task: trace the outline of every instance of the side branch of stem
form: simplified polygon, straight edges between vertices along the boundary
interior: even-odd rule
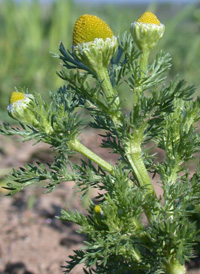
[[[85,146],[82,144],[76,139],[75,140],[69,141],[68,145],[77,152],[81,153],[83,155],[94,162],[98,165],[103,168],[107,171],[112,174],[113,172],[113,166],[111,165],[106,161],[93,152]]]
[[[141,187],[147,187],[147,191],[152,194],[156,197],[156,194],[150,178],[142,158],[141,151],[140,147],[138,145],[138,149],[135,150],[137,151],[131,151],[131,149],[128,150],[130,151],[127,151],[126,155],[133,170],[136,176]]]

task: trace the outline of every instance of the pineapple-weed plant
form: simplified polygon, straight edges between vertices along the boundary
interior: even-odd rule
[[[189,172],[189,160],[198,157],[200,138],[197,125],[200,109],[200,98],[193,99],[194,87],[177,78],[169,83],[166,79],[166,75],[171,66],[171,59],[168,53],[158,52],[153,62],[148,61],[150,53],[164,34],[164,26],[152,12],[145,12],[138,20],[131,24],[130,32],[126,32],[120,37],[116,37],[106,23],[96,16],[84,14],[78,19],[74,26],[72,51],[66,50],[61,41],[59,45],[60,54],[54,55],[62,60],[62,69],[58,74],[66,83],[56,92],[50,92],[51,104],[45,102],[38,92],[30,94],[27,90],[19,89],[11,94],[8,114],[19,122],[20,127],[13,127],[8,124],[1,125],[0,132],[5,135],[19,135],[22,141],[33,140],[50,144],[53,151],[57,152],[54,162],[45,165],[39,162],[35,164],[28,164],[17,170],[13,170],[7,187],[12,195],[29,185],[44,181],[47,192],[52,191],[62,182],[75,181],[77,190],[82,197],[90,190],[95,188],[99,190],[98,195],[90,201],[86,216],[75,210],[61,210],[60,220],[79,224],[79,233],[85,235],[84,247],[75,251],[63,268],[65,273],[69,273],[77,264],[84,263],[83,273],[87,274],[98,273],[133,274],[152,273],[183,274],[188,273],[184,264],[196,255],[194,251],[199,239],[196,222],[190,217],[197,212],[200,199],[200,173],[197,162],[195,172]],[[101,133],[102,139],[101,147],[111,150],[119,156],[115,166],[106,161],[81,143],[79,135],[87,125]],[[130,113],[124,110],[124,105],[119,95],[119,86],[123,83],[123,88],[129,89],[132,106]],[[85,156],[80,163],[72,163],[71,158],[75,152]],[[163,191],[162,197],[156,193],[152,182],[155,176],[157,182]],[[162,161],[156,157],[155,148],[161,149],[165,157]]]

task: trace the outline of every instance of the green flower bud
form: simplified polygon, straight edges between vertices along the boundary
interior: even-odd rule
[[[131,33],[139,49],[143,50],[143,51],[147,50],[149,51],[153,49],[157,44],[158,42],[162,37],[164,33],[165,27],[157,18],[153,13],[146,11],[138,20],[131,24]]]
[[[22,123],[27,124],[34,126],[38,125],[38,122],[33,111],[31,109],[31,105],[33,101],[34,98],[33,95],[29,94],[27,94],[16,91],[17,92],[12,92],[12,93],[10,97],[10,103],[7,108],[8,112],[8,113],[12,118],[17,120]]]

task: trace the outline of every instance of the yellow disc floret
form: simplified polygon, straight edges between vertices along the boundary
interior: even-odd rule
[[[93,15],[84,14],[77,20],[74,26],[73,33],[73,45],[75,46],[80,43],[85,43],[89,42],[94,41],[95,38],[101,38],[106,41],[106,38],[112,38],[113,34],[113,33],[109,26],[102,20],[98,17]]]
[[[151,12],[148,11],[146,12],[140,16],[138,20],[137,21],[138,23],[142,23],[151,24],[160,25],[160,22],[156,16],[156,15]]]
[[[97,204],[94,208],[94,210],[96,214],[100,214],[101,212],[101,207],[98,205]]]
[[[20,100],[26,99],[25,98],[25,97],[24,93],[18,92],[12,92],[11,96],[10,97],[10,104],[12,104]]]

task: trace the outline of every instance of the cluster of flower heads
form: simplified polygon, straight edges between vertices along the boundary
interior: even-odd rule
[[[84,14],[75,22],[73,33],[73,49],[78,59],[96,73],[102,68],[108,68],[111,59],[118,47],[118,40],[108,25],[102,20],[96,16],[92,15]],[[131,24],[131,33],[139,49],[148,51],[155,47],[158,41],[160,40],[164,33],[165,28],[153,13],[147,11],[136,21]],[[30,94],[26,94],[18,91],[16,91],[11,94],[10,103],[7,109],[10,116],[15,119],[23,123],[30,123],[33,127],[38,123],[35,116],[31,110],[31,104],[34,100],[34,96]]]
[[[77,20],[74,26],[73,35],[73,42],[74,50],[78,58],[81,62],[95,71],[100,68],[98,66],[108,67],[110,61],[116,50],[118,46],[117,38],[113,33],[109,26],[102,20],[96,16],[84,14]],[[160,22],[154,14],[148,11],[147,11],[135,22],[131,24],[131,32],[136,43],[139,49],[144,50],[142,51],[148,50],[149,51],[156,46],[158,42],[164,34],[165,27]]]
[[[107,38],[111,39],[114,35],[112,31],[108,25],[102,20],[96,16],[92,15],[85,14],[81,16],[80,16],[76,22],[74,26],[73,33],[73,44],[75,47],[79,44],[87,43],[92,42],[96,39],[101,39],[105,41]],[[134,37],[134,29],[136,28],[140,28],[141,33],[146,32],[152,32],[153,30],[158,33],[159,39],[163,36],[164,30],[164,26],[153,13],[147,11],[139,17],[139,19],[133,23],[132,23],[131,27],[131,31]],[[159,40],[155,41],[153,42],[159,42],[157,41]]]

